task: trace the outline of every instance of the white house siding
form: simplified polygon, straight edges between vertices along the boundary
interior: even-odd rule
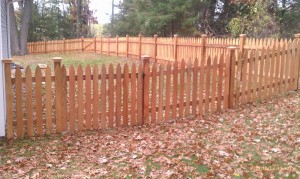
[[[8,28],[7,9],[6,0],[1,0],[1,5],[0,12],[1,16],[0,27],[1,27],[0,34],[0,60],[2,61],[4,59],[9,57],[9,47]],[[6,136],[5,135],[5,123],[6,119],[5,108],[5,92],[4,79],[4,67],[2,62],[0,62],[0,137]]]

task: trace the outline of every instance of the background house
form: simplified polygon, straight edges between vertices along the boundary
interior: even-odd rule
[[[7,0],[1,0],[1,4],[0,13],[1,17],[0,26],[1,27],[0,34],[0,59],[1,61],[6,58],[10,57],[9,40],[9,35],[8,16],[8,8],[7,4],[8,4]],[[4,66],[2,62],[0,64],[0,137],[6,136],[5,135],[5,123],[6,119],[5,108],[5,100],[4,71]]]

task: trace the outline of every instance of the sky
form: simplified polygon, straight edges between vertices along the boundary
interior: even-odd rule
[[[91,1],[90,7],[92,10],[96,10],[95,15],[97,18],[99,23],[102,24],[109,23],[110,21],[111,14],[112,8],[112,0],[91,0],[90,3]],[[115,0],[115,4],[119,3],[119,0]],[[117,7],[116,9],[115,7],[115,13],[119,12],[118,11]]]

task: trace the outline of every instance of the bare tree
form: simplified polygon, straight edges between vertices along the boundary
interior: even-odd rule
[[[17,28],[16,17],[14,12],[14,8],[13,4],[10,4],[9,6],[9,10],[10,26],[10,36],[11,46],[11,50],[12,54],[16,55],[20,55],[20,48],[18,32]]]
[[[33,0],[26,0],[24,4],[23,14],[21,23],[20,34],[20,41],[21,55],[25,55],[27,52],[27,47],[28,35],[29,27],[32,11]]]

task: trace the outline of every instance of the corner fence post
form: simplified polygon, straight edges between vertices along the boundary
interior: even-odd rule
[[[5,71],[4,70],[5,76],[5,86],[6,110],[6,137],[7,139],[11,139],[14,137],[13,124],[13,117],[12,94],[12,90],[11,71],[11,64],[12,60],[10,59],[6,59],[1,61],[4,63],[4,67]],[[5,120],[4,118],[3,120]],[[5,128],[4,129],[5,131]]]
[[[150,64],[150,56],[148,55],[144,55],[142,56],[141,56],[143,63],[143,95],[142,99],[143,101],[142,106],[142,124],[148,124],[150,123],[149,118],[149,95],[150,71],[149,62]]]
[[[61,65],[62,59],[61,57],[54,57],[53,60],[54,64],[55,78],[55,115],[56,127],[56,131],[57,133],[61,133],[63,129],[62,128],[62,121],[63,113],[62,102],[63,86]]]
[[[299,78],[300,72],[299,74],[300,64],[300,34],[294,34],[294,36],[297,42],[297,55],[295,57],[297,58],[295,59],[296,63],[295,78],[296,82],[295,83],[295,88],[293,89],[298,90],[300,87],[299,80],[300,76]]]
[[[229,53],[229,57],[228,61],[229,65],[229,77],[228,75],[229,81],[229,88],[228,92],[229,97],[228,104],[229,109],[232,109],[234,106],[235,97],[234,95],[235,89],[234,91],[235,85],[235,69],[236,63],[235,53],[236,47],[234,47],[230,46],[229,48],[228,46]],[[239,58],[238,60],[240,60]]]

